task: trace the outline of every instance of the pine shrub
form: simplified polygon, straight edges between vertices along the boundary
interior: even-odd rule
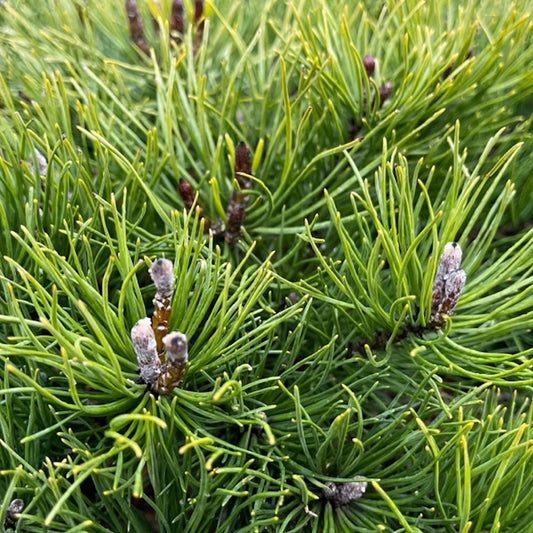
[[[0,142],[0,525],[17,532],[407,532],[533,532],[533,333],[533,178],[532,174],[533,44],[533,0],[475,1],[182,0],[6,0],[1,3]]]

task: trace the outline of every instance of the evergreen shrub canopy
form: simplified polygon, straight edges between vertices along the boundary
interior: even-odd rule
[[[393,532],[531,532],[533,500],[533,227],[532,175],[533,1],[399,0],[348,2],[320,0],[109,0],[6,0],[0,3],[0,524],[19,532]]]

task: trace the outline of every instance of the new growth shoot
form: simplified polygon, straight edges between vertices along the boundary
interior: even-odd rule
[[[150,388],[153,392],[163,395],[169,394],[180,382],[185,371],[188,359],[188,349],[187,338],[183,333],[177,332],[168,333],[174,278],[172,261],[165,259],[157,259],[152,265],[149,271],[156,288],[156,293],[154,297],[154,311],[152,321],[147,317],[140,319],[131,330],[131,337],[139,366],[140,377]]]

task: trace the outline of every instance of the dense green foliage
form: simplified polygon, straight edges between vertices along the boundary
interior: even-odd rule
[[[171,0],[138,0],[146,38],[145,51],[133,42],[122,0],[7,0],[1,3],[0,161],[0,522],[24,532],[298,532],[533,532],[533,331],[533,181],[532,177],[533,39],[532,1],[397,0],[350,2],[319,0],[210,0],[195,18],[195,1],[185,0],[185,25],[179,38],[169,31]],[[129,331],[138,319],[152,314],[154,290],[147,269],[157,256],[174,260],[176,281],[170,326],[189,338],[189,364],[183,382],[168,396],[155,397],[139,379]],[[440,253],[448,241],[460,242],[467,282],[454,313],[440,330],[430,326],[432,286]],[[251,148],[253,177],[241,240],[231,243],[207,228],[224,222],[233,189],[235,146],[242,140]],[[362,498],[339,506],[325,496],[326,482],[341,484],[358,480],[369,482]],[[187,211],[177,189],[181,177],[197,192],[196,206]],[[22,515],[10,521],[8,507],[16,497],[24,501]]]

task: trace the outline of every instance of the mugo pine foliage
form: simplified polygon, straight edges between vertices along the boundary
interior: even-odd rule
[[[338,1],[316,0],[7,0],[0,2],[0,528],[21,532],[436,532],[533,533],[533,138],[533,0],[428,0]]]

